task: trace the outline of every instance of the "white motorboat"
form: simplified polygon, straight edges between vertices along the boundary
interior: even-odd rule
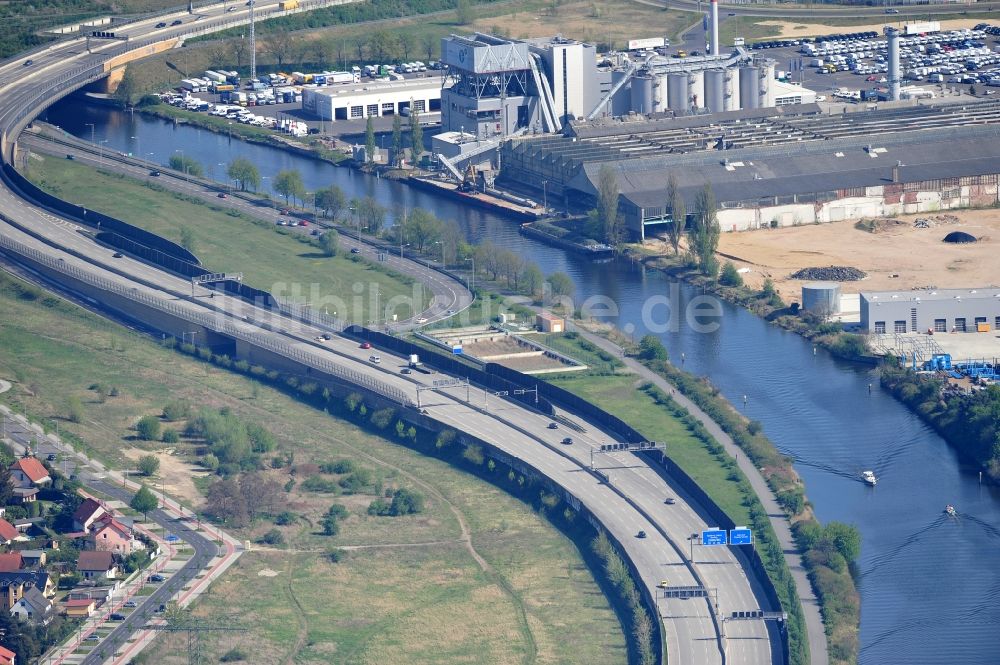
[[[944,512],[951,517],[957,517],[957,511],[954,506],[949,504],[950,505],[946,505]]]
[[[877,483],[877,479],[873,471],[869,470],[864,470],[861,475],[863,481],[867,484],[874,487]]]

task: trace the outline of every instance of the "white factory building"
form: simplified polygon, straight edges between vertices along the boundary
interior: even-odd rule
[[[397,81],[371,81],[322,87],[303,86],[303,110],[323,120],[332,121],[357,119],[398,114],[406,115],[413,111],[424,113],[440,111],[441,105],[442,81],[438,76]]]

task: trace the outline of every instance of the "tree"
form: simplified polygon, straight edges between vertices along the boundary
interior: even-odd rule
[[[13,482],[11,474],[5,472],[0,474],[0,506],[6,506],[11,501],[14,490]]]
[[[340,216],[346,205],[346,198],[342,189],[334,183],[325,188],[322,188],[316,191],[314,202],[316,207],[322,210],[325,216],[329,216],[335,220]]]
[[[395,38],[389,33],[384,30],[378,30],[371,34],[368,40],[368,46],[371,53],[377,61],[381,62],[387,59],[395,52],[397,43]]]
[[[836,521],[832,521],[824,527],[823,539],[829,541],[844,558],[846,561],[851,562],[856,560],[860,554],[861,546],[861,537],[857,527]]]
[[[85,414],[83,405],[81,399],[75,395],[71,395],[68,399],[68,419],[74,423],[81,423]]]
[[[433,33],[425,33],[421,39],[421,45],[428,61],[433,59],[439,44],[439,38]]]
[[[240,191],[247,191],[248,187],[254,191],[260,186],[261,180],[260,174],[256,166],[249,160],[242,157],[238,157],[229,164],[227,171],[228,178],[237,182]]]
[[[229,477],[217,481],[210,485],[206,494],[206,513],[218,520],[237,526],[241,526],[245,524],[248,516],[246,503],[237,483]]]
[[[142,475],[148,477],[154,475],[158,470],[160,466],[160,460],[154,455],[145,455],[140,458],[138,462],[138,469]]]
[[[277,506],[282,493],[282,488],[281,484],[265,475],[260,473],[248,473],[241,476],[239,480],[239,490],[245,504],[248,518],[252,522],[261,514],[271,514]]]
[[[600,224],[600,229],[604,242],[610,245],[616,245],[622,240],[622,219],[619,210],[619,199],[620,191],[616,172],[609,164],[603,164],[598,172],[597,193],[597,218]]]
[[[727,261],[723,267],[719,281],[722,285],[734,287],[742,286],[743,282],[742,277],[732,262]]]
[[[680,241],[685,229],[686,221],[686,211],[685,204],[677,185],[677,181],[675,175],[671,173],[668,180],[668,199],[671,216],[673,221],[669,228],[669,239],[674,251],[675,256],[679,254],[679,249]]]
[[[544,281],[544,277],[538,265],[533,262],[527,264],[522,273],[520,281],[523,289],[526,294],[533,297],[540,293],[543,287]]]
[[[547,280],[553,296],[559,297],[562,296],[571,297],[575,290],[575,285],[571,278],[565,273],[561,272],[557,272],[550,275]]]
[[[160,421],[156,416],[150,415],[145,415],[139,419],[136,425],[137,432],[140,439],[148,441],[155,441],[159,439],[160,433]]]
[[[159,502],[156,496],[143,484],[131,499],[129,505],[132,509],[142,513],[144,521],[149,512],[157,508]]]
[[[412,107],[410,118],[410,131],[411,153],[411,158],[414,165],[418,165],[424,150],[422,131],[422,126],[419,119],[419,111]]]
[[[414,491],[401,488],[395,492],[390,507],[390,511],[392,515],[401,515],[414,514],[422,512],[424,507],[424,499],[422,495]]]
[[[459,25],[466,25],[470,23],[474,20],[474,16],[471,5],[470,0],[457,0],[456,7],[456,18]]]
[[[400,50],[402,54],[403,60],[409,61],[410,53],[416,48],[416,39],[412,32],[404,31],[399,36],[397,42]]]
[[[321,524],[323,529],[323,534],[329,536],[336,536],[339,532],[339,525],[337,517],[334,515],[328,514],[323,517]]]
[[[357,59],[360,61],[364,60],[364,53],[368,43],[368,38],[363,36],[356,38],[354,44],[357,54]]]
[[[139,87],[131,68],[126,68],[124,75],[114,93],[114,98],[121,106],[126,107],[132,104],[134,100],[139,93]]]
[[[178,154],[173,154],[169,159],[169,165],[171,169],[182,172],[186,175],[197,177],[201,177],[204,172],[202,165],[196,160],[189,156]]]
[[[282,28],[271,32],[264,41],[264,49],[274,57],[277,62],[279,69],[281,69],[286,59],[291,59],[295,50],[297,39],[291,31]]]
[[[718,264],[715,255],[721,233],[717,217],[717,206],[715,197],[710,183],[706,183],[696,198],[694,221],[693,225],[689,232],[691,239],[691,246],[697,258],[702,272],[707,275],[713,276],[718,273]]]
[[[249,42],[242,38],[235,39],[230,43],[230,47],[232,58],[235,61],[237,69],[241,69],[245,61],[249,55]]]
[[[369,115],[366,122],[365,159],[366,164],[370,165],[374,163],[375,161],[376,142],[374,130],[374,120],[373,116]]]
[[[392,166],[399,167],[402,161],[403,150],[402,131],[401,127],[402,123],[400,114],[395,114],[393,118],[392,131]]]
[[[280,171],[275,178],[274,185],[274,189],[285,198],[287,204],[290,198],[294,201],[296,199],[301,199],[305,194],[305,187],[300,173],[295,169]]]
[[[336,256],[338,245],[338,235],[336,231],[331,228],[321,235],[319,241],[320,246],[324,254],[328,257],[332,257]]]
[[[646,360],[668,360],[668,353],[666,349],[659,338],[652,334],[648,334],[641,338],[639,346],[640,350],[639,357]]]
[[[162,415],[164,419],[171,422],[189,418],[191,414],[191,404],[182,400],[173,400],[166,405],[163,410]]]
[[[379,235],[384,225],[387,213],[387,209],[379,204],[372,196],[367,196],[357,202],[356,210],[362,227],[373,235]]]

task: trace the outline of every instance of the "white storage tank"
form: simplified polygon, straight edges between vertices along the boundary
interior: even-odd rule
[[[758,68],[753,66],[745,66],[740,68],[739,96],[741,109],[755,109],[760,107],[759,86],[758,78],[759,72]]]
[[[704,108],[705,104],[705,97],[704,74],[704,70],[689,72],[688,79],[688,97],[691,109]]]
[[[670,110],[679,113],[686,113],[689,108],[688,83],[688,73],[671,73],[667,75],[668,81],[668,102]]]
[[[625,115],[631,110],[631,84],[627,83],[612,97],[609,107],[610,115],[617,117]],[[621,79],[625,77],[626,73],[624,70],[612,70],[611,85],[613,87],[618,84]]]
[[[704,107],[710,112],[719,112],[725,110],[725,98],[726,76],[725,71],[721,69],[705,70],[704,77]]]
[[[761,107],[774,107],[774,88],[773,83],[775,79],[775,63],[772,62],[760,68],[760,96],[759,98]]]
[[[653,95],[654,97],[654,108],[656,112],[663,112],[669,109],[668,98],[668,77],[665,75],[659,75],[655,77],[653,85],[654,89]]]
[[[631,82],[631,107],[634,112],[641,114],[650,114],[653,110],[653,78],[647,75],[634,77]]]
[[[725,111],[740,110],[740,70],[735,67],[725,69],[724,106]]]
[[[834,282],[814,282],[802,286],[802,309],[823,316],[828,316],[840,313],[840,306],[841,284]]]

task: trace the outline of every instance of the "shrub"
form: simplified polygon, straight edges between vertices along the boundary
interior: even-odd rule
[[[323,478],[319,476],[314,476],[308,478],[300,483],[300,488],[305,491],[321,493],[338,493],[338,485],[334,481]]]
[[[339,524],[336,516],[328,514],[322,519],[321,523],[323,530],[323,534],[329,536],[336,536],[339,532]]]
[[[372,474],[369,470],[362,468],[357,468],[356,470],[340,479],[339,484],[344,490],[344,492],[350,494],[357,493],[370,486],[373,480]]]
[[[139,419],[136,425],[137,432],[140,439],[148,441],[154,441],[159,439],[161,426],[159,420],[156,416],[146,415]]]
[[[175,444],[179,442],[179,437],[178,432],[174,429],[165,429],[162,435],[162,442],[169,444]]]
[[[276,516],[274,520],[275,524],[283,526],[293,524],[296,520],[296,516],[289,511],[283,511]]]
[[[320,469],[325,473],[341,474],[345,474],[353,472],[357,468],[355,462],[349,459],[343,459],[332,463],[325,463],[320,465]]]
[[[279,545],[284,543],[284,538],[281,532],[277,529],[272,529],[261,536],[260,541],[266,544],[273,545]]]
[[[152,476],[157,472],[160,466],[160,461],[155,455],[145,455],[140,458],[138,462],[138,469],[143,476]]]
[[[720,284],[725,286],[736,287],[743,285],[743,279],[732,262],[728,261],[724,264],[719,280]]]

